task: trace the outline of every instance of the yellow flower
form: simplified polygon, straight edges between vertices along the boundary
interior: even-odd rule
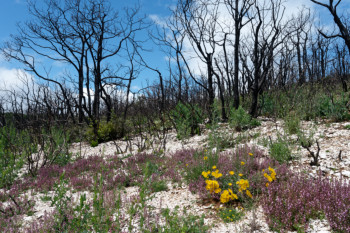
[[[219,183],[215,180],[206,180],[206,185],[207,183],[206,189],[210,191],[210,193],[214,192],[217,193],[218,193],[222,190],[219,187]]]
[[[222,203],[226,203],[230,201],[230,195],[228,190],[224,190],[220,197],[220,202]]]
[[[230,175],[234,175],[234,172],[232,171],[229,172]]]
[[[202,175],[204,178],[208,178],[208,177],[210,173],[210,171],[206,172],[204,171],[203,170]]]
[[[232,186],[232,183],[228,183],[229,186]]]
[[[214,171],[216,168],[215,164],[212,168]]]
[[[186,164],[186,167],[188,167],[188,164]]]
[[[273,181],[274,180],[276,179],[276,173],[274,169],[270,167],[268,169],[271,173],[271,175],[270,175]]]
[[[253,156],[253,153],[249,153],[250,156]]]
[[[246,190],[246,194],[251,198],[253,198],[253,197],[249,190]]]
[[[219,173],[219,170],[214,170],[216,171],[212,172],[212,176],[214,176],[216,178],[220,178],[222,175],[222,173]]]
[[[206,156],[205,155],[204,160],[208,160],[208,157]]]
[[[241,179],[235,183],[239,186],[239,192],[242,192],[242,190],[247,190],[245,189],[249,188],[249,182],[248,180]]]
[[[241,165],[245,165],[245,162],[241,161]]]
[[[242,177],[244,175],[241,173],[239,173],[239,176]]]
[[[232,201],[234,199],[238,199],[238,196],[237,195],[233,193],[231,189],[228,189],[228,190],[230,193]]]
[[[266,187],[270,186],[269,185],[268,181],[266,184]]]
[[[226,203],[230,201],[231,200],[238,199],[237,195],[233,193],[231,189],[227,189],[229,190],[224,190],[221,195],[220,198],[221,203]]]
[[[221,188],[218,188],[213,191],[216,193],[220,193],[221,192]]]
[[[270,183],[271,182],[274,180],[266,173],[264,173],[264,177],[266,177]]]

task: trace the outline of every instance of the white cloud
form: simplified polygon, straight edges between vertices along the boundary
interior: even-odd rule
[[[0,90],[16,88],[21,88],[21,87],[24,83],[23,81],[30,79],[32,76],[28,73],[23,70],[19,69],[9,69],[4,67],[0,67]]]
[[[157,15],[153,14],[152,14],[148,16],[150,17],[149,18],[156,24],[160,26],[166,26],[166,19]]]
[[[189,39],[187,37],[184,41],[183,49],[189,65],[192,71],[195,75],[199,75],[206,72],[206,67],[205,63],[198,58]],[[286,20],[290,19],[293,16],[297,16],[300,11],[304,9],[311,9],[311,13],[315,6],[311,1],[301,0],[286,0],[281,2],[285,9],[283,19]],[[217,21],[219,25],[223,26],[223,30],[226,32],[231,31],[234,33],[233,28],[234,23],[231,16],[228,11],[225,5],[221,4],[218,9],[218,17]],[[160,26],[165,26],[166,19],[157,15],[151,15],[150,17],[154,22]],[[241,40],[247,40],[246,36],[249,35],[250,25],[246,25],[242,31]],[[214,57],[221,57],[223,52],[221,47],[217,45]],[[216,39],[219,40],[224,36],[221,32],[221,29],[218,25],[217,30],[219,30],[215,34]],[[232,54],[234,49],[230,46],[228,53]],[[259,0],[260,3],[267,2],[266,0]],[[235,36],[233,34],[228,38],[232,38]],[[169,33],[169,39],[171,36]],[[165,57],[168,59],[170,57]],[[210,48],[210,46],[207,47]]]

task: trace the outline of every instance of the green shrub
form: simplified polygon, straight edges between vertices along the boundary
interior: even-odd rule
[[[267,116],[273,116],[275,113],[276,109],[276,105],[274,97],[271,95],[273,94],[265,93],[259,98],[259,106],[261,106],[261,114]]]
[[[203,121],[203,115],[201,109],[197,106],[196,105],[192,106],[188,104],[178,103],[174,110],[171,112],[171,116],[176,128],[178,138],[181,139],[187,138],[196,134],[200,134],[201,130],[200,129],[200,125]]]
[[[145,178],[148,178],[152,176],[152,174],[157,174],[159,169],[157,164],[152,162],[147,162],[145,166],[143,171]]]
[[[43,144],[47,145],[47,148],[45,148],[45,153],[46,151],[50,163],[56,164],[62,166],[63,166],[67,164],[71,161],[72,156],[69,152],[69,147],[70,135],[63,129],[54,127],[47,131],[48,132],[43,131],[43,135],[46,135],[45,143]]]
[[[279,136],[278,137],[277,141],[271,143],[270,146],[270,156],[274,159],[278,161],[280,163],[284,163],[288,161],[292,160],[291,150],[290,149],[288,145],[289,145],[289,142],[285,139],[284,139]]]
[[[232,108],[230,117],[229,122],[230,120],[230,125],[236,129],[238,131],[240,131],[255,127],[260,125],[260,123],[257,119],[253,119],[240,105],[238,109],[236,109]]]
[[[151,183],[151,187],[150,187],[152,192],[156,192],[167,191],[168,189],[168,187],[165,181],[163,180],[159,180],[155,181],[152,181]]]
[[[284,122],[285,130],[290,134],[297,134],[299,132],[300,128],[300,120],[297,114],[293,113],[289,114],[285,117]]]
[[[220,208],[219,214],[223,221],[227,223],[232,222],[234,222],[240,220],[244,215],[244,213],[243,212],[238,210],[235,208],[222,208],[221,210]]]
[[[13,183],[17,176],[18,171],[23,165],[22,147],[25,142],[25,138],[29,136],[26,131],[20,132],[12,126],[5,126],[0,129],[0,188],[7,187]]]
[[[123,124],[122,119],[118,118],[114,115],[113,115],[111,120],[107,122],[106,120],[101,120],[98,125],[97,135],[95,135],[93,127],[93,123],[92,125],[91,123],[85,134],[86,138],[92,147],[96,146],[100,143],[109,141],[121,138],[125,135],[122,135],[129,130],[125,128],[123,133]]]
[[[317,107],[319,116],[322,117],[328,118],[337,121],[342,121],[350,119],[350,116],[347,107],[346,108],[347,100],[344,94],[343,95],[333,100],[329,97],[325,95],[321,96],[318,100]]]
[[[177,208],[172,212],[171,213],[169,209],[163,209],[162,211],[162,215],[165,219],[166,224],[163,226],[156,226],[156,228],[153,232],[162,232],[173,233],[184,232],[203,233],[208,232],[209,228],[208,226],[204,224],[204,216],[199,217],[191,214],[188,214],[184,208],[182,215],[178,213],[178,208]]]

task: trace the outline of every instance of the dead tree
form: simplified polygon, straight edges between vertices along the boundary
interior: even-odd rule
[[[209,119],[212,119],[213,107],[215,97],[214,82],[214,57],[219,38],[218,37],[218,5],[216,1],[206,1],[200,0],[196,1],[184,0],[179,0],[174,16],[183,29],[184,32],[192,47],[197,58],[206,65],[206,72],[201,77],[205,76],[206,84],[202,82],[192,74],[191,76],[195,82],[207,91],[208,97],[208,104],[207,108],[209,115]],[[186,61],[186,64],[187,69],[192,70]]]
[[[110,82],[119,83],[115,80],[128,81],[120,78],[110,64],[112,60],[116,63],[121,59],[121,54],[128,40],[134,48],[140,48],[140,42],[135,39],[136,33],[145,28],[144,17],[138,17],[138,8],[126,9],[122,16],[112,9],[108,0],[80,0],[68,1],[51,0],[45,1],[44,8],[39,7],[35,1],[29,1],[29,10],[34,19],[20,26],[18,34],[2,46],[1,51],[7,58],[16,60],[24,64],[26,70],[43,80],[53,83],[59,87],[68,106],[71,117],[75,122],[74,103],[78,109],[78,118],[81,123],[84,118],[87,123],[93,123],[96,133],[100,116],[100,109],[102,96],[107,109],[106,114],[107,119],[110,119],[112,108],[111,98],[105,87]],[[51,61],[64,63],[67,67],[67,73],[71,78],[70,80],[60,77],[56,77],[52,73],[46,72],[47,68],[40,67],[37,58],[43,58]],[[67,90],[63,84],[66,80],[78,84],[78,101],[70,102]],[[84,83],[87,91],[87,101],[84,93]],[[92,98],[92,89],[94,93]]]
[[[347,45],[348,51],[350,54],[350,38],[349,23],[348,18],[339,15],[337,11],[339,9],[337,9],[340,4],[342,0],[335,0],[337,1],[332,0],[328,0],[328,3],[324,3],[319,1],[314,0],[310,0],[314,3],[321,6],[326,8],[329,11],[333,18],[334,22],[337,26],[339,30],[339,34],[328,35],[323,32],[320,29],[319,32],[326,38],[334,38],[338,37],[343,39],[346,45]]]
[[[277,53],[276,48],[283,43],[284,40],[289,36],[291,32],[286,30],[289,22],[281,22],[284,14],[284,8],[281,1],[274,1],[270,0],[267,6],[266,4],[261,5],[257,2],[254,6],[255,15],[251,22],[251,44],[245,44],[246,52],[247,52],[252,64],[250,68],[251,80],[251,91],[252,103],[250,109],[250,114],[254,117],[256,117],[258,112],[258,98],[262,93],[266,84],[267,79],[271,74],[274,57]]]
[[[309,141],[305,141],[307,142],[303,141],[301,142],[301,146],[306,149],[309,153],[310,157],[313,159],[310,163],[311,166],[319,166],[319,160],[318,162],[320,149],[319,143],[316,139],[317,151],[316,153],[310,149],[312,145],[313,144]]]
[[[240,98],[239,89],[239,55],[241,36],[241,32],[245,25],[246,25],[250,22],[251,18],[247,17],[251,7],[254,5],[255,1],[249,0],[225,0],[224,2],[234,22],[234,32],[235,36],[234,43],[234,83],[233,87],[234,99],[234,106],[237,110],[240,104],[239,96]],[[228,71],[227,74],[228,76]]]

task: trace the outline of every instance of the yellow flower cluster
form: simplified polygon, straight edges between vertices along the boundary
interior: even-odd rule
[[[241,179],[235,183],[237,184],[239,188],[239,192],[242,192],[242,190],[247,190],[245,189],[249,188],[249,182],[248,180]]]
[[[254,198],[253,197],[249,190],[246,190],[247,197],[248,195],[250,198]]]
[[[210,191],[210,193],[216,192],[214,193],[219,193],[221,192],[221,188],[219,188],[219,183],[215,180],[206,180],[206,189]]]
[[[237,195],[233,193],[231,189],[227,189],[229,190],[224,190],[221,195],[220,198],[221,203],[226,203],[230,201],[231,200],[238,199],[238,196]]]
[[[219,170],[215,170],[215,171],[211,173],[212,176],[216,178],[220,178],[222,175],[222,173],[219,173]]]
[[[212,172],[210,171],[205,172],[205,171],[202,172],[202,176],[206,179],[210,177],[208,176],[211,175],[215,178],[220,178],[222,175],[223,174],[218,171],[220,170],[216,170]]]
[[[207,179],[211,172],[212,171],[206,171],[208,172],[203,171],[202,174],[202,176],[206,179]]]
[[[266,184],[266,188],[267,186],[268,188],[269,184],[268,182],[270,182],[270,183],[275,180],[276,180],[276,173],[274,169],[269,166],[268,170],[270,171],[270,174],[264,173],[264,176],[268,181]],[[264,172],[264,170],[262,171]]]
[[[206,180],[206,188],[211,194],[213,193],[217,193],[215,194],[221,193],[220,198],[220,202],[222,203],[226,203],[232,200],[238,199],[238,198],[237,194],[233,193],[232,189],[230,188],[227,189],[222,191],[220,187],[219,183],[216,179],[217,179],[223,176],[223,174],[219,172],[219,171],[215,165],[213,166],[212,167],[212,171],[204,171],[203,170],[202,175]],[[249,181],[245,179],[241,179],[235,183],[237,184],[237,185],[239,189],[239,193],[245,191],[246,195],[250,197],[250,198],[254,198],[248,189],[249,187]],[[229,171],[229,175],[233,176],[235,174],[234,171]],[[240,173],[237,175],[241,177],[244,175]],[[232,187],[232,183],[228,183],[228,186]],[[243,162],[241,162],[241,166],[242,165],[246,164]],[[214,178],[210,179],[210,176]]]

